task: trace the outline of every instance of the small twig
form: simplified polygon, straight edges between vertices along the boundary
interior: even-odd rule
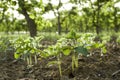
[[[112,75],[113,76],[114,76],[119,73],[120,73],[120,70],[115,71]]]
[[[63,73],[67,73],[65,72],[67,71],[71,68],[71,64],[69,67],[68,65],[68,68],[63,71]]]
[[[89,75],[85,80],[87,80],[91,77]]]

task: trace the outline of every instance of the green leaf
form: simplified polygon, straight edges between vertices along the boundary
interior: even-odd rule
[[[20,54],[16,53],[14,55],[15,60],[16,59],[20,58]]]
[[[35,53],[35,49],[33,49],[29,52],[34,53]]]
[[[48,53],[43,51],[44,52],[41,52],[40,56],[44,58],[46,58],[50,56]]]
[[[51,66],[55,64],[58,64],[58,61],[51,61],[49,62],[48,62],[47,66]]]
[[[67,38],[70,39],[76,39],[76,32],[73,30],[72,30],[68,33]]]
[[[16,1],[11,1],[12,5],[15,6],[16,5]]]
[[[74,48],[76,52],[85,56],[87,56],[89,54],[87,49],[82,46],[77,46],[79,47]]]
[[[92,48],[99,48],[100,46],[100,44],[96,43],[92,45]]]
[[[107,51],[105,47],[102,47],[102,52],[104,53],[108,52]]]
[[[63,52],[64,55],[68,56],[70,54],[71,50],[69,49],[64,49]]]

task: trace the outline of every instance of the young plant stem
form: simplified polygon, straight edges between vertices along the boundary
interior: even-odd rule
[[[72,56],[72,71],[76,70],[74,69],[77,68],[78,68],[78,58],[76,54],[74,53]]]
[[[74,69],[78,67],[78,59],[77,55],[75,51],[73,51],[72,58],[72,71],[76,70]],[[75,47],[76,43],[76,40],[74,38],[73,40],[73,44]]]
[[[78,68],[78,56],[76,52],[75,59],[75,67]]]
[[[35,62],[36,65],[37,63],[37,55],[34,56]]]
[[[23,55],[23,60],[26,61],[27,61],[27,57],[26,59],[25,55]]]
[[[29,57],[27,57],[26,61],[27,59],[27,64],[29,65],[30,64]]]
[[[58,66],[60,75],[61,78],[62,76],[62,72],[61,63],[59,55],[57,57],[58,62]]]
[[[30,65],[32,65],[32,55],[31,54],[29,55]]]
[[[72,57],[72,71],[76,70],[75,69],[75,54],[73,54]]]

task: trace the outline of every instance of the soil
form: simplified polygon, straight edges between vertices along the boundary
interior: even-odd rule
[[[55,57],[51,57],[46,59],[43,59],[39,60],[38,64],[35,65],[30,67],[27,66],[26,62],[25,62],[22,60],[16,60],[12,59],[6,60],[1,60],[0,63],[0,80],[120,80],[120,44],[119,44],[112,42],[106,44],[107,50],[108,50],[107,53],[101,56],[100,54],[100,50],[98,49],[94,49],[90,52],[94,53],[94,55],[88,57],[80,56],[79,59],[79,67],[73,71],[72,72],[71,65],[71,56],[64,56],[62,59],[62,77],[60,77],[58,67],[57,65],[46,66],[48,62],[48,61],[52,61],[55,60]]]

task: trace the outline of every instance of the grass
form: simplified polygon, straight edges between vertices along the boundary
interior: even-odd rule
[[[20,37],[26,38],[24,37],[29,37],[29,34],[27,33],[18,33],[20,34],[16,33],[13,34],[9,33],[9,34],[2,32],[0,32],[0,37],[7,37],[13,39]]]
[[[55,41],[62,37],[66,35],[67,34],[63,33],[60,35],[59,35],[55,32],[38,32],[37,36],[44,36],[44,40],[49,41]],[[11,34],[7,34],[3,32],[0,32],[0,37],[8,37],[12,39],[18,38],[19,37],[23,37],[24,38],[29,37],[29,32],[25,33],[27,32],[20,32],[19,35],[16,31],[14,34],[9,33]],[[112,35],[115,35],[119,37],[117,38],[120,38],[119,34],[120,36],[120,32],[117,33],[113,32],[103,32],[98,35],[102,40],[107,40],[108,41]],[[76,33],[81,35],[86,33],[81,33],[78,32]],[[94,34],[96,35],[95,32]]]
[[[63,33],[60,35],[56,34],[58,33],[52,32],[40,32],[39,31],[38,36],[44,36],[44,40],[55,41],[59,39],[64,36],[66,35]]]

